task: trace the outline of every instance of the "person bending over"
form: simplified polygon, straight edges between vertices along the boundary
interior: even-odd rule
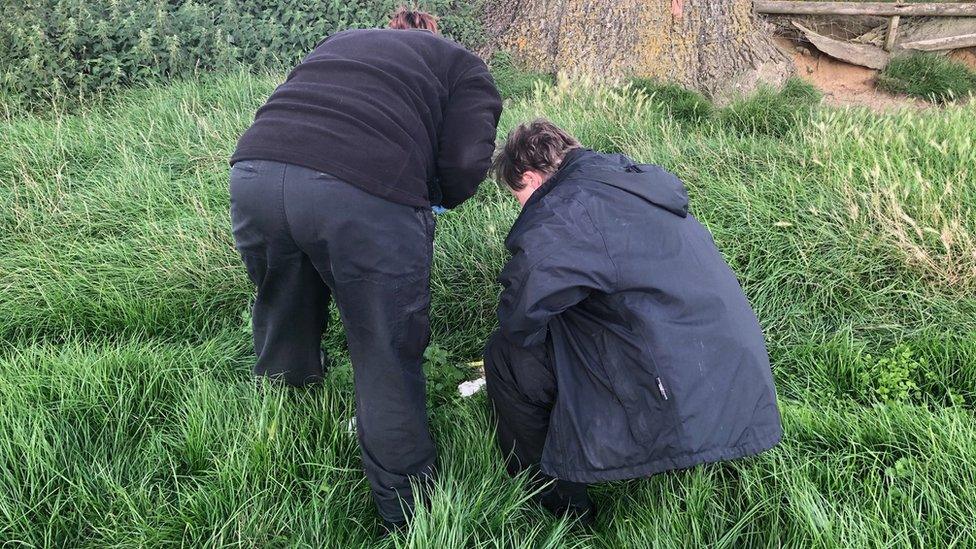
[[[231,160],[231,213],[235,242],[257,292],[252,311],[254,344],[257,357],[254,372],[298,387],[322,380],[328,357],[320,359],[320,342],[328,317],[328,301],[335,298],[346,333],[354,374],[358,432],[364,467],[381,517],[390,528],[402,526],[412,506],[411,479],[430,479],[436,455],[426,416],[422,354],[429,340],[429,280],[434,230],[432,204],[453,208],[473,195],[490,166],[502,103],[485,63],[463,47],[438,35],[436,21],[430,14],[400,10],[389,24],[395,29],[350,30],[334,34],[319,44],[290,74],[257,112],[253,124],[241,137]]]
[[[546,120],[514,128],[493,166],[494,177],[507,186],[523,207],[504,243],[512,255],[499,277],[503,287],[497,312],[500,325],[485,347],[486,389],[497,416],[497,438],[511,475],[527,471],[539,486],[541,503],[552,512],[579,515],[583,521],[593,520],[596,510],[587,493],[587,483],[644,477],[660,472],[756,454],[779,443],[782,433],[776,395],[761,328],[736,278],[720,254],[709,232],[688,211],[688,196],[680,179],[658,166],[636,163],[624,155],[599,153],[581,147],[575,138]]]

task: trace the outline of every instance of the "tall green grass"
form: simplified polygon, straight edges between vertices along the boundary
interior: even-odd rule
[[[717,124],[729,130],[743,134],[756,134],[780,137],[807,121],[813,107],[821,101],[821,93],[815,87],[798,78],[791,78],[779,89],[768,86],[761,87],[750,95],[736,98],[729,105],[719,108],[701,94],[675,84],[643,78],[633,79],[630,84],[633,89],[648,96],[653,106],[661,109],[668,119],[694,127],[708,123]]]
[[[495,80],[500,96],[505,99],[520,98],[530,95],[537,86],[544,86],[553,84],[555,80],[554,75],[535,72],[528,72],[518,65],[508,52],[496,52],[489,61],[490,68]]]
[[[964,100],[976,90],[976,72],[964,64],[939,54],[925,53],[915,53],[907,56],[894,58],[879,75],[877,83],[879,88],[895,94],[906,94],[937,103],[944,103],[955,100]]]
[[[449,359],[432,364],[432,422],[440,450],[440,477],[431,503],[407,533],[377,542],[375,517],[347,419],[354,414],[349,366],[340,325],[334,321],[324,341],[339,363],[320,390],[285,391],[252,383],[247,314],[250,287],[229,233],[226,158],[278,78],[240,74],[126,93],[76,110],[29,114],[12,102],[0,104],[0,419],[0,542],[28,546],[116,547],[173,545],[212,546],[559,547],[813,546],[858,547],[976,546],[972,518],[976,513],[976,201],[973,105],[934,111],[883,114],[812,106],[782,128],[775,111],[749,107],[750,125],[716,111],[690,125],[662,94],[646,88],[600,89],[567,82],[556,86],[540,83],[507,102],[498,135],[525,119],[546,115],[591,146],[660,164],[680,175],[689,188],[693,214],[706,223],[742,284],[766,331],[787,432],[782,446],[757,458],[596,487],[601,514],[592,532],[547,516],[528,500],[522,482],[503,475],[484,396],[462,401],[449,388],[457,370],[444,366],[476,359],[493,326],[497,273],[506,258],[502,243],[518,207],[506,193],[487,183],[474,200],[439,218],[432,283],[434,343]],[[769,91],[780,103],[809,100],[789,89]]]

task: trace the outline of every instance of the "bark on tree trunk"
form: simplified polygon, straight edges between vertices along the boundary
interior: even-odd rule
[[[490,41],[489,48],[510,51],[516,59],[532,69],[566,75],[584,74],[613,79],[631,76],[651,77],[679,83],[720,99],[751,90],[760,82],[780,83],[793,72],[793,67],[788,57],[776,48],[766,27],[753,12],[751,0],[495,0],[487,2],[485,19]]]

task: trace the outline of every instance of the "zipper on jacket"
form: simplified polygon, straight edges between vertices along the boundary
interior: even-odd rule
[[[661,396],[665,401],[669,400],[668,394],[660,377],[655,378],[658,390]]]

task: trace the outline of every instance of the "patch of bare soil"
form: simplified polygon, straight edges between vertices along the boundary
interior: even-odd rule
[[[959,49],[950,53],[950,58],[961,62],[973,69],[976,70],[976,46],[971,48]]]
[[[842,106],[862,106],[877,111],[886,111],[901,108],[927,108],[929,104],[920,100],[902,96],[891,95],[876,88],[875,81],[879,71],[843,62],[822,54],[812,47],[797,46],[789,39],[778,37],[774,40],[782,50],[793,58],[798,76],[812,84],[823,92],[825,100],[828,104]]]

